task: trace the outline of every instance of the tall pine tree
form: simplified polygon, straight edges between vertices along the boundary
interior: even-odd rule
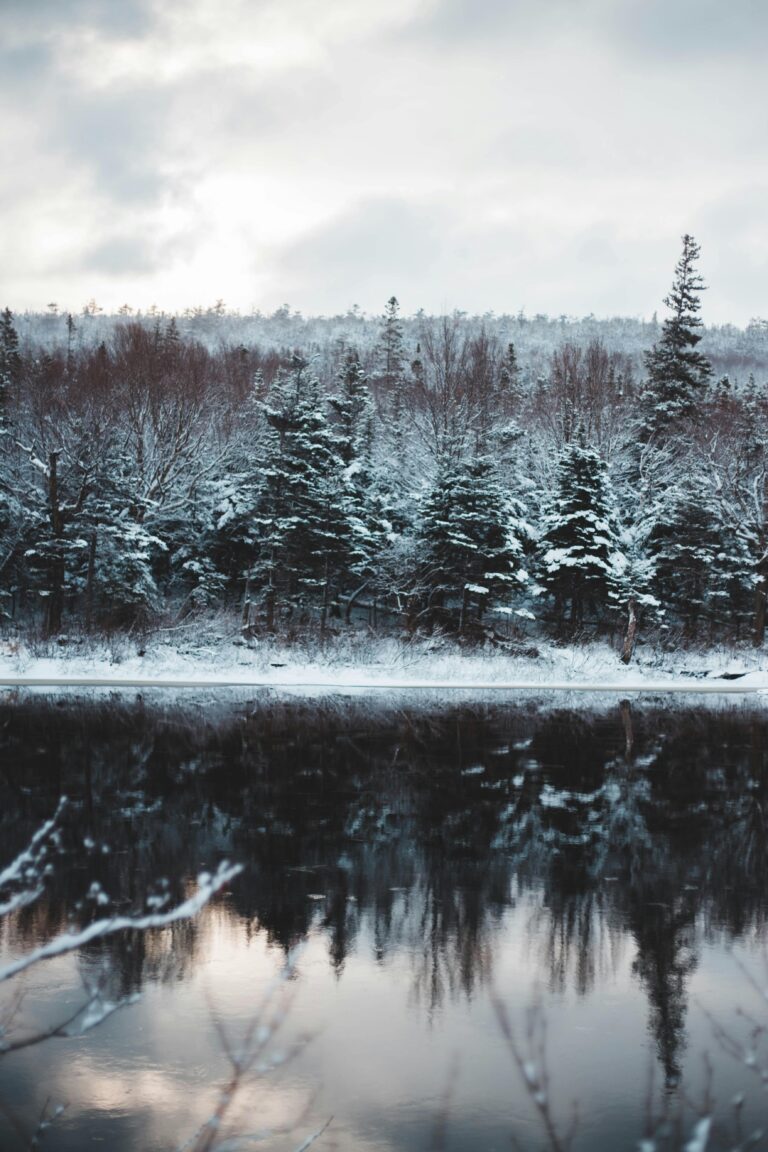
[[[13,315],[7,306],[0,315],[0,436],[10,423],[10,411],[14,388],[19,382],[21,370],[21,360],[18,336],[13,321]]]
[[[660,339],[645,356],[645,364],[648,375],[645,400],[644,429],[646,436],[663,436],[673,433],[681,419],[692,415],[702,400],[712,373],[710,361],[696,348],[701,339],[700,293],[705,290],[705,285],[695,266],[701,251],[692,236],[685,234],[683,238],[683,251],[675,269],[675,276],[671,290],[664,302],[671,313],[664,322]]]
[[[383,494],[376,485],[372,457],[374,434],[374,409],[366,375],[355,350],[349,352],[339,376],[336,394],[330,397],[329,402],[335,417],[336,448],[343,466],[344,490],[342,494],[349,530],[350,551],[347,563],[349,573],[358,578],[357,587],[350,592],[349,606],[355,591],[360,592],[372,582],[382,550],[386,545],[390,525],[385,513]]]

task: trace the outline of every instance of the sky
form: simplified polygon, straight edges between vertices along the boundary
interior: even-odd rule
[[[743,324],[768,312],[768,2],[759,0],[333,0],[0,0],[0,308],[80,310],[90,299],[109,312],[123,305],[172,311],[224,301],[229,308],[270,312],[285,303],[306,314],[337,314],[355,306],[376,315],[394,293],[406,313],[451,311],[652,316],[669,290],[683,232],[692,233],[701,245],[705,322]]]

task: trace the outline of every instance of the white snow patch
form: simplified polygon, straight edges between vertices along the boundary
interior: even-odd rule
[[[143,649],[127,639],[118,656],[106,646],[72,642],[41,655],[17,643],[0,644],[0,687],[76,689],[89,688],[269,688],[316,693],[326,691],[353,693],[362,691],[427,689],[481,693],[498,691],[545,692],[556,690],[618,693],[649,692],[721,693],[732,695],[768,691],[768,672],[761,652],[738,653],[721,651],[670,654],[641,650],[635,663],[626,668],[620,661],[618,653],[607,645],[559,646],[538,642],[538,659],[494,649],[468,652],[434,642],[402,644],[395,638],[362,642],[341,636],[335,646],[326,645],[324,653],[273,642],[243,642],[224,636],[206,636],[207,643],[195,642],[192,635],[162,633]],[[737,679],[720,679],[723,672],[742,673]]]

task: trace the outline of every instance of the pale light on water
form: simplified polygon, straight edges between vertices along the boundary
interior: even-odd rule
[[[768,1016],[741,965],[765,983],[767,859],[759,815],[767,789],[763,717],[739,710],[705,713],[635,708],[632,748],[626,745],[626,710],[590,715],[541,710],[373,713],[358,705],[324,712],[304,705],[275,712],[236,708],[197,728],[187,716],[141,709],[82,709],[72,716],[36,703],[6,710],[8,741],[15,755],[3,786],[3,842],[11,853],[62,790],[76,805],[55,879],[41,905],[17,914],[0,939],[1,954],[19,953],[54,933],[96,876],[116,908],[143,897],[161,876],[178,883],[225,856],[245,863],[245,873],[195,921],[49,962],[28,973],[23,1026],[45,1026],[77,1006],[83,970],[109,959],[116,990],[141,990],[141,998],[80,1039],[58,1039],[0,1059],[0,1100],[31,1121],[48,1097],[68,1105],[45,1145],[67,1152],[108,1143],[115,1151],[175,1149],[210,1114],[229,1072],[224,1046],[237,1044],[286,958],[298,946],[295,975],[282,986],[287,1019],[268,1047],[294,1057],[268,1075],[245,1077],[227,1121],[234,1132],[292,1128],[260,1143],[270,1151],[293,1148],[332,1116],[318,1149],[508,1149],[512,1133],[524,1149],[545,1146],[540,1118],[499,1026],[494,997],[504,1004],[522,1050],[530,1005],[541,1006],[553,1116],[564,1131],[575,1101],[581,1115],[574,1149],[633,1150],[642,1135],[648,1095],[698,1101],[705,1087],[703,1053],[710,1054],[716,1097],[726,1102],[743,1089],[754,1122],[768,1115],[760,1083],[716,1044],[710,1016],[744,1036],[739,1007]],[[0,1117],[3,1149],[15,1147],[13,1129]]]

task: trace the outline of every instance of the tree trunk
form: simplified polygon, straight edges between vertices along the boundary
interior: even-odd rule
[[[271,582],[267,590],[265,602],[266,618],[266,628],[271,633],[275,631],[276,590]]]
[[[459,623],[459,635],[463,635],[465,628],[469,611],[469,599],[470,595],[469,591],[466,587],[463,589],[462,602]]]
[[[95,572],[95,565],[97,541],[97,533],[95,529],[91,533],[89,544],[88,562],[86,586],[85,625],[87,634],[92,631]]]
[[[761,574],[755,589],[755,605],[753,631],[753,647],[758,648],[763,646],[765,638],[766,618],[766,599],[768,588],[768,579],[765,574]]]
[[[351,611],[353,606],[370,582],[370,580],[366,580],[363,584],[358,587],[350,596],[347,602],[345,613],[345,623],[348,627],[351,622]]]
[[[48,598],[46,632],[48,636],[57,635],[61,630],[63,607],[65,572],[63,549],[63,524],[59,500],[57,467],[59,452],[50,452],[49,457],[49,474],[48,479],[50,514],[53,542],[53,554],[50,569],[50,594]]]
[[[249,572],[246,578],[244,591],[243,602],[241,617],[241,630],[246,633],[250,627],[251,605],[250,589],[251,587],[251,577]]]
[[[326,628],[328,614],[329,596],[329,564],[326,557],[324,572],[324,581],[323,596],[321,612],[321,635],[324,635]]]
[[[637,626],[637,605],[635,597],[630,597],[628,604],[628,618],[626,631],[623,643],[621,658],[622,662],[626,665],[630,663],[634,650],[636,638]]]

